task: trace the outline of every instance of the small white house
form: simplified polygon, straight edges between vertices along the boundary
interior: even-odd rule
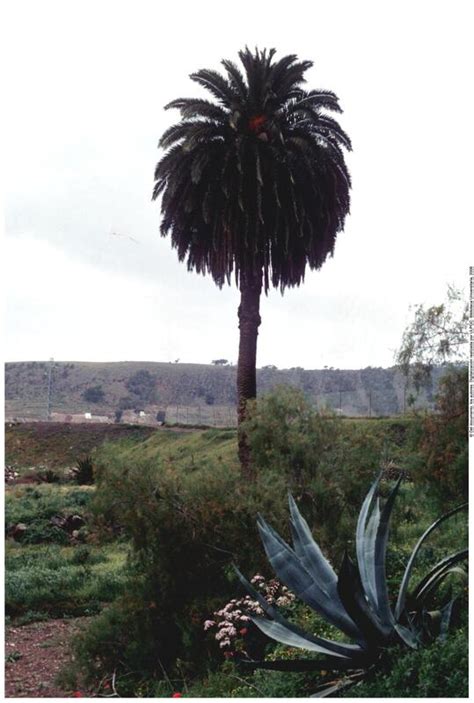
[[[86,420],[91,420],[92,418],[92,414],[90,412],[86,412],[85,414],[84,412],[84,416]]]
[[[139,413],[139,417],[145,417],[146,413],[144,411],[140,411]]]

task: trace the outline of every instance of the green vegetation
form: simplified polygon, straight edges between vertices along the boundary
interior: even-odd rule
[[[321,685],[319,692],[333,691],[335,686],[346,686],[365,677],[372,667],[381,669],[387,647],[394,642],[416,649],[430,641],[446,639],[458,596],[434,610],[434,601],[444,581],[451,576],[462,576],[467,584],[467,571],[458,565],[467,560],[467,548],[460,549],[433,566],[416,585],[409,586],[415,560],[424,542],[433,531],[466,507],[461,506],[439,518],[424,532],[409,558],[399,587],[395,608],[390,604],[386,570],[386,555],[390,519],[401,480],[401,476],[381,506],[380,500],[381,473],[370,489],[363,503],[358,517],[355,542],[356,557],[354,562],[346,551],[337,575],[314,540],[308,526],[290,493],[289,504],[293,547],[289,546],[260,515],[257,521],[259,532],[269,561],[277,577],[301,600],[352,641],[350,645],[339,639],[319,638],[286,619],[281,611],[239,572],[238,576],[245,589],[259,605],[265,617],[252,616],[251,620],[264,634],[281,643],[326,656],[309,662],[307,657],[295,660],[252,661],[253,665],[259,668],[298,672],[311,667],[318,670],[353,671],[351,675],[340,675],[339,681]]]
[[[91,498],[91,489],[85,486],[77,487],[66,485],[41,484],[36,486],[26,485],[18,485],[8,491],[5,497],[5,518],[8,532],[8,528],[19,523],[23,524],[27,527],[22,542],[32,544],[46,542],[56,542],[63,543],[68,540],[63,530],[51,524],[51,518],[60,515],[66,517],[78,513],[82,515],[88,510]]]
[[[426,648],[403,654],[395,650],[390,651],[388,659],[390,664],[385,671],[380,672],[370,680],[350,688],[345,695],[349,697],[372,698],[398,697],[403,698],[468,698],[468,638],[467,627],[465,626],[451,635],[444,643],[436,642]]]
[[[6,570],[5,593],[6,615],[15,618],[18,624],[47,617],[70,617],[98,613],[106,603],[111,602],[122,593],[126,580],[126,545],[119,545],[103,547],[91,546],[27,545],[7,544],[5,564]]]
[[[78,460],[74,475],[75,482],[79,485],[91,485],[94,481],[94,470],[93,461],[91,455],[84,458],[79,460]]]
[[[96,544],[98,535],[90,513],[90,507],[94,489],[88,486],[41,484],[37,485],[20,485],[9,488],[5,497],[5,515],[7,526],[7,537],[5,557],[6,576],[5,589],[6,614],[18,623],[51,617],[74,616],[100,612],[104,604],[114,600],[123,590],[126,578],[125,566],[127,546],[118,542],[102,545]],[[18,534],[17,525],[22,525],[22,531]]]
[[[443,432],[448,415],[377,419],[343,419],[315,412],[300,392],[284,389],[258,402],[247,422],[258,475],[255,484],[244,484],[239,477],[235,430],[148,430],[136,427],[121,435],[109,432],[114,427],[82,428],[86,446],[80,451],[80,436],[65,425],[46,436],[42,427],[8,427],[7,452],[16,457],[41,453],[34,441],[48,447],[49,461],[63,482],[9,486],[6,493],[7,543],[7,613],[17,623],[61,615],[97,614],[76,642],[76,669],[66,672],[71,681],[79,669],[85,670],[94,686],[116,674],[115,684],[120,696],[169,696],[178,691],[185,696],[247,697],[308,696],[329,679],[316,672],[296,673],[250,669],[238,660],[244,650],[254,659],[294,659],[302,654],[285,645],[272,642],[251,625],[241,629],[234,655],[220,647],[215,628],[204,629],[204,622],[232,600],[245,596],[231,565],[236,562],[245,574],[271,577],[255,523],[259,511],[289,541],[287,495],[290,489],[320,546],[337,571],[345,548],[354,556],[353,534],[361,501],[381,465],[384,469],[383,496],[387,497],[393,479],[401,472],[407,475],[394,508],[387,560],[387,577],[390,594],[398,587],[411,551],[420,535],[438,515],[462,501],[465,474],[452,471],[457,459],[443,467],[452,489],[439,491],[437,476],[428,471],[423,453],[431,447],[433,465],[448,455],[453,440],[462,452],[465,433],[455,423]],[[387,681],[392,681],[392,695],[406,695],[407,689],[460,697],[465,689],[466,626],[462,625],[442,643],[411,654],[393,648],[389,668],[352,689],[357,696],[370,689],[388,695]],[[433,564],[466,544],[465,515],[453,516],[422,545],[410,583],[416,583]],[[337,639],[336,631],[296,600],[289,606],[286,616],[305,630],[324,638]],[[88,453],[93,459],[96,484],[90,487],[66,483],[62,469]],[[78,515],[86,523],[75,532],[64,528],[64,522]],[[449,588],[458,589],[460,582],[453,578],[444,582],[441,598],[449,599]],[[440,422],[431,441],[427,422]],[[10,527],[22,523],[26,528],[13,537]],[[458,667],[440,665],[443,654]],[[405,688],[403,670],[413,672]],[[72,462],[66,447],[74,445]]]
[[[117,684],[120,695],[171,695],[170,687],[197,695],[269,695],[308,695],[323,682],[316,674],[286,674],[270,671],[250,672],[235,662],[225,660],[213,635],[204,631],[203,623],[211,614],[242,592],[231,566],[235,561],[247,574],[268,573],[264,554],[255,525],[255,516],[261,511],[288,541],[286,495],[290,488],[325,553],[337,566],[347,545],[353,554],[352,540],[359,505],[381,464],[389,477],[402,471],[411,475],[400,487],[401,497],[395,506],[387,564],[387,580],[391,593],[398,586],[413,547],[420,535],[439,514],[439,499],[424,476],[418,476],[420,432],[424,432],[421,419],[341,420],[327,414],[318,415],[298,392],[285,389],[257,404],[248,424],[258,479],[254,484],[243,484],[239,477],[234,431],[157,432],[141,443],[123,442],[106,444],[96,453],[97,491],[92,507],[106,525],[120,526],[132,545],[133,575],[120,599],[102,614],[78,644],[78,661],[93,678],[117,669]],[[412,584],[444,556],[464,546],[466,535],[465,518],[457,516],[447,523],[423,545],[413,571]],[[291,611],[291,620],[325,637],[335,637],[298,604]],[[257,646],[264,647],[264,657],[294,657],[290,648],[264,641]],[[453,506],[458,496],[446,497],[444,511]],[[158,658],[168,678],[155,666]],[[385,496],[390,484],[384,481],[382,487]]]
[[[96,385],[88,388],[82,393],[82,396],[85,401],[93,403],[99,403],[103,402],[105,398],[105,394],[103,389],[101,385]]]

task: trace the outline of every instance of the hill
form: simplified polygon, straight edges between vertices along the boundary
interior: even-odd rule
[[[5,367],[6,419],[47,419],[49,415],[52,419],[62,421],[84,421],[84,413],[90,413],[96,421],[109,422],[121,417],[125,421],[154,422],[165,419],[169,422],[230,426],[235,424],[236,385],[236,367],[228,365],[213,365],[149,362],[57,362],[32,361],[7,363]],[[290,385],[301,389],[316,406],[327,406],[347,416],[388,416],[403,413],[409,406],[412,389],[407,388],[403,375],[395,368],[386,369],[369,367],[358,370],[346,370],[330,368],[319,370],[307,370],[298,367],[280,370],[273,367],[265,367],[257,370],[257,380],[260,393],[265,393],[279,385]],[[431,407],[442,368],[433,370],[432,384],[418,396],[415,402],[416,407]]]

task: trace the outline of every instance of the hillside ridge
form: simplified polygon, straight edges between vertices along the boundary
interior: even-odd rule
[[[88,413],[105,421],[121,419],[130,421],[130,415],[151,417],[155,420],[178,421],[198,424],[235,425],[236,387],[236,367],[228,364],[169,363],[165,362],[91,362],[31,361],[27,362],[10,362],[5,364],[5,418],[44,419],[56,415],[55,419]],[[308,370],[298,367],[284,369],[268,366],[257,370],[258,393],[266,393],[280,385],[288,385],[301,389],[316,407],[328,407],[341,414],[349,416],[387,416],[401,414],[411,406],[419,408],[433,407],[438,381],[443,372],[443,367],[434,368],[430,385],[417,395],[397,368],[367,367],[363,369],[349,370],[330,368]]]

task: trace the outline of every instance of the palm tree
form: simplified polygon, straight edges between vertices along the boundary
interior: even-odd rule
[[[210,274],[220,288],[233,277],[242,295],[238,312],[240,335],[237,380],[239,433],[239,455],[244,476],[253,477],[248,444],[241,425],[246,416],[247,400],[256,397],[256,353],[258,329],[260,322],[259,306],[262,289],[267,293],[271,285],[284,292],[286,287],[300,286],[307,266],[318,270],[334,249],[337,233],[342,230],[349,207],[350,176],[344,160],[343,149],[351,150],[350,139],[328,112],[341,112],[337,96],[326,90],[303,91],[304,72],[312,66],[312,61],[299,61],[295,54],[274,61],[275,49],[252,52],[247,48],[239,53],[244,73],[232,61],[222,60],[226,77],[213,70],[200,70],[189,77],[210,92],[215,100],[183,98],[172,101],[165,107],[180,109],[181,121],[166,130],[158,145],[166,151],[156,166],[153,199],[161,195],[161,235],[169,235],[180,261],[186,260],[188,269]]]

